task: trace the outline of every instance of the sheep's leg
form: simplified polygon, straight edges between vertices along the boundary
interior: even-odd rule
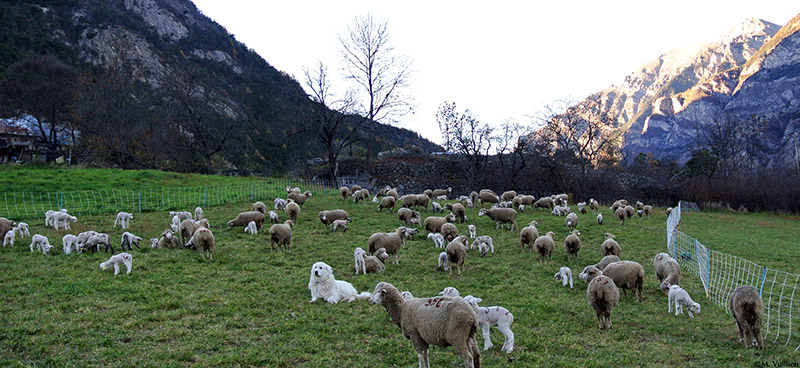
[[[113,264],[114,268],[114,273],[115,277],[117,275],[119,271],[119,267],[118,263],[115,263]]]
[[[687,312],[690,318],[693,318],[694,317],[690,308],[687,307]]]
[[[510,325],[498,325],[498,328],[505,338],[505,340],[501,350],[509,354],[513,351],[514,343],[514,334],[510,328]]]
[[[487,322],[486,324],[481,324],[481,328],[484,341],[484,350],[488,350],[494,346],[491,342],[490,337],[490,326]]]
[[[476,344],[473,337],[472,339],[468,338],[467,340],[462,343],[453,344],[454,349],[457,354],[461,357],[464,363],[465,368],[475,368],[475,363],[479,357],[479,353],[477,347],[472,348],[471,344]]]
[[[668,313],[671,313],[672,307],[672,298],[670,297],[668,297]]]
[[[419,368],[429,368],[428,349],[428,344],[417,332],[408,337],[411,341],[414,348],[418,355],[419,363]]]
[[[398,258],[398,254],[394,254],[393,257],[393,264],[398,265],[399,265]]]

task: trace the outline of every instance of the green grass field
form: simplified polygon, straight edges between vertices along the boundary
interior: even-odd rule
[[[384,280],[419,297],[434,296],[448,285],[484,299],[483,306],[502,305],[514,313],[515,350],[510,356],[499,351],[504,337],[492,328],[493,349],[484,353],[482,336],[477,337],[484,367],[669,366],[751,366],[773,362],[799,362],[792,348],[770,344],[762,351],[745,350],[738,341],[734,320],[704,298],[700,281],[686,272],[683,285],[704,309],[692,320],[686,314],[676,317],[667,313],[666,297],[660,293],[651,263],[655,254],[665,250],[665,217],[660,209],[652,218],[636,218],[629,224],[618,226],[605,206],[606,225],[598,226],[591,215],[580,215],[583,248],[578,260],[567,262],[562,240],[568,234],[563,217],[553,217],[543,210],[527,211],[517,217],[520,226],[537,219],[541,232],[555,231],[558,245],[550,264],[541,264],[532,253],[519,253],[519,231],[497,230],[489,219],[477,216],[477,209],[468,209],[469,221],[478,227],[478,234],[493,236],[496,253],[480,258],[475,250],[468,252],[464,274],[459,277],[436,269],[438,250],[421,233],[400,250],[400,266],[388,264],[385,273],[353,276],[353,248],[367,248],[367,238],[374,232],[390,232],[399,225],[395,212],[378,212],[372,203],[358,204],[315,194],[303,208],[290,251],[270,251],[267,234],[248,236],[240,229],[226,230],[224,224],[239,212],[250,209],[250,201],[204,209],[217,239],[213,261],[203,260],[197,252],[186,250],[153,250],[143,241],[144,249],[132,251],[135,266],[130,276],[102,272],[97,265],[109,257],[108,253],[63,255],[60,238],[67,232],[43,228],[43,220],[29,221],[31,232],[45,234],[56,247],[49,255],[28,252],[29,238],[19,239],[14,247],[0,249],[0,366],[189,366],[342,367],[417,366],[417,355],[382,307],[363,301],[337,304],[309,303],[308,281],[311,264],[322,260],[334,267],[336,278],[350,282],[360,291],[372,291],[377,283]],[[576,277],[583,267],[600,260],[599,246],[606,231],[615,234],[622,248],[622,258],[637,261],[645,267],[644,302],[623,296],[612,317],[613,329],[598,331],[597,320],[586,298],[586,284]],[[145,238],[154,237],[169,226],[169,216],[164,212],[136,213],[130,231]],[[110,234],[117,253],[121,230],[112,228],[114,214],[81,216],[70,233],[92,229]],[[326,231],[316,217],[319,210],[345,208],[353,219],[346,234]],[[432,348],[430,357],[432,367],[459,367],[460,361],[450,348]],[[575,289],[565,289],[552,275],[567,264],[575,275]],[[718,231],[739,231],[735,221],[720,220],[712,212],[704,221],[717,223]],[[776,240],[774,249],[788,250],[794,243],[787,237]],[[687,232],[714,245],[714,237],[686,228]],[[736,220],[758,215],[724,214]],[[759,221],[774,223],[775,218],[764,216]],[[467,233],[466,224],[458,224],[459,231]]]

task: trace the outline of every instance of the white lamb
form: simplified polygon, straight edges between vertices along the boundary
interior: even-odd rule
[[[482,257],[486,257],[484,256],[489,252],[494,253],[493,241],[491,237],[485,235],[476,238],[470,246],[470,250],[477,246]]]
[[[361,247],[357,247],[354,252],[355,272],[356,276],[360,273],[367,274],[365,259],[366,253]]]
[[[21,222],[16,225],[17,233],[20,237],[21,238],[30,237],[29,229],[28,228],[28,224],[24,222]]]
[[[476,238],[476,229],[475,225],[471,224],[469,224],[468,227],[469,233],[469,237],[472,239]]]
[[[279,223],[279,219],[278,215],[275,211],[271,210],[268,212],[270,220],[273,223]]]
[[[671,312],[673,303],[675,306],[675,316],[677,316],[683,312],[682,307],[686,305],[688,314],[693,319],[693,313],[700,314],[701,307],[700,304],[693,301],[687,292],[678,285],[671,285],[668,294],[668,312]]]
[[[440,233],[429,233],[426,238],[433,240],[435,247],[439,248],[443,248],[445,247],[445,243],[444,238]]]
[[[505,340],[501,350],[509,355],[513,351],[514,343],[514,334],[510,327],[513,323],[514,319],[513,315],[506,308],[497,306],[485,307],[479,307],[478,303],[482,302],[482,299],[468,295],[463,299],[472,306],[478,318],[478,325],[481,329],[483,333],[484,343],[485,347],[484,350],[489,350],[493,345],[490,339],[490,326],[496,326],[504,336]]]
[[[180,218],[176,215],[175,214],[172,218],[171,227],[172,232],[175,233],[179,233],[180,231],[180,226],[181,222]]]
[[[3,247],[7,246],[8,245],[13,246],[15,241],[15,236],[17,229],[16,227],[6,232],[6,233],[3,240]]]
[[[62,239],[62,246],[64,254],[70,254],[74,251],[79,252],[78,240],[77,236],[70,234],[66,234]]]
[[[34,248],[41,250],[43,254],[47,254],[52,248],[47,237],[39,234],[35,234],[32,238],[32,242],[30,245],[30,251],[34,253]]]
[[[446,253],[447,252],[441,252],[438,257],[438,268],[442,268],[445,271],[449,271],[448,262],[448,257]]]
[[[456,288],[452,287],[446,287],[439,294],[440,295],[451,297],[460,297],[459,291]]]
[[[192,219],[192,215],[190,212],[186,211],[173,211],[169,212],[170,217],[171,216],[178,216],[181,222],[182,221],[188,219]]]
[[[561,280],[563,287],[567,287],[568,284],[570,288],[573,288],[573,279],[571,270],[567,267],[561,267],[559,271],[559,272],[554,275],[554,278],[559,279]]]
[[[199,221],[204,219],[204,215],[203,210],[201,207],[196,207],[194,211],[196,221]]]
[[[100,263],[100,268],[104,271],[110,266],[114,266],[114,275],[116,276],[119,272],[119,265],[123,264],[126,266],[127,270],[126,274],[130,274],[132,267],[132,255],[128,253],[121,253],[111,256],[107,261]]]
[[[284,210],[286,205],[287,205],[287,201],[281,198],[275,198],[274,202],[274,206],[275,210],[279,210],[282,211]]]
[[[250,221],[246,227],[244,227],[244,232],[251,235],[256,235],[258,231],[255,221]]]
[[[70,222],[76,222],[77,218],[74,216],[72,216],[65,212],[58,212],[53,215],[52,223],[55,230],[59,230],[60,227],[66,230],[70,230]]]
[[[442,207],[439,203],[434,201],[434,202],[431,203],[432,211],[435,213],[443,212],[443,208]]]
[[[603,221],[603,218],[602,213],[598,213],[597,218],[596,218],[599,225],[602,225]]]
[[[112,227],[114,227],[115,228],[119,223],[121,227],[123,229],[128,229],[129,227],[129,220],[133,219],[133,214],[125,212],[119,212],[116,217],[115,221]]]
[[[401,297],[406,300],[415,298],[414,297],[413,294],[409,291],[404,291],[400,293]]]
[[[55,226],[54,219],[55,214],[60,213],[67,213],[67,209],[60,209],[59,211],[51,210],[46,211],[45,216],[45,226]]]

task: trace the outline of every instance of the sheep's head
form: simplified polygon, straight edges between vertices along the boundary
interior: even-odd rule
[[[389,294],[397,293],[397,289],[389,283],[381,282],[377,284],[375,289],[370,297],[370,304],[383,304],[384,301]],[[401,297],[401,302],[403,300]]]
[[[602,275],[602,271],[597,268],[594,266],[588,266],[583,269],[585,270],[579,274],[579,278],[587,282],[588,283],[597,276]]]
[[[439,294],[440,295],[451,297],[458,297],[460,296],[459,292],[456,288],[452,287],[446,287]]]
[[[546,233],[546,237],[547,236],[554,240],[554,234],[555,236],[554,232],[551,231],[551,232]]]
[[[473,297],[472,295],[468,295],[463,298],[473,309],[475,309],[479,308],[478,303],[482,302],[482,298]]]
[[[151,243],[151,248],[156,248],[157,246],[158,240],[160,239],[156,238],[152,238],[150,239]]]
[[[482,208],[479,212],[478,215],[479,216],[483,216],[487,214],[488,212],[487,210]]]
[[[580,236],[580,232],[576,229],[577,230],[573,230],[572,233],[572,234],[576,236]]]
[[[700,314],[701,308],[700,304],[695,302],[694,302],[687,306],[689,309],[691,311],[696,314]]]
[[[385,262],[386,258],[387,260],[389,256],[385,248],[380,248],[376,250],[374,255],[382,262]]]
[[[456,221],[456,217],[455,215],[451,213],[452,214],[448,214],[445,218],[446,221],[452,223]]]
[[[538,229],[538,222],[534,220],[529,223],[529,226],[531,226]]]

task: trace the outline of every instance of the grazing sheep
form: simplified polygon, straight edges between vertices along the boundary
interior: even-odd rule
[[[469,196],[469,198],[473,203],[474,204],[478,204],[478,199],[479,195],[477,192],[473,191],[472,191]]]
[[[299,205],[304,205],[304,204],[308,198],[312,197],[312,193],[308,191],[307,191],[302,194],[297,193],[293,192],[288,194],[287,197],[288,200],[292,200]],[[367,195],[364,199],[368,198],[368,192]]]
[[[427,238],[432,240],[433,241],[436,248],[444,248],[445,246],[445,240],[443,236],[439,233],[428,233]]]
[[[275,198],[274,201],[274,209],[276,210],[283,211],[288,203],[287,201],[281,198]]]
[[[476,229],[475,225],[471,224],[468,225],[469,236],[472,240],[473,239],[476,237]]]
[[[672,305],[674,304],[675,308],[675,316],[677,316],[683,312],[682,307],[686,305],[688,314],[690,318],[694,318],[693,312],[696,314],[700,314],[701,308],[700,304],[693,301],[687,292],[678,285],[670,285],[668,293],[668,313],[671,312]]]
[[[488,350],[493,347],[490,338],[490,327],[494,326],[498,328],[505,338],[501,351],[509,354],[513,351],[514,343],[514,335],[510,327],[513,323],[514,317],[506,308],[497,306],[485,307],[479,307],[478,303],[482,302],[481,298],[474,297],[471,295],[467,295],[463,299],[472,306],[478,318],[478,324],[482,331],[484,340],[485,350]]]
[[[230,229],[235,226],[239,226],[246,227],[251,221],[255,222],[258,230],[262,228],[265,219],[265,215],[258,211],[245,211],[247,212],[242,212],[237,215],[236,218],[227,222],[227,228]],[[183,228],[183,222],[182,225]]]
[[[763,349],[763,341],[761,331],[762,320],[764,311],[764,306],[756,288],[752,286],[746,285],[737,287],[729,297],[729,309],[738,327],[739,341],[744,343],[746,348],[755,347],[759,349]]]
[[[376,273],[383,272],[385,268],[385,260],[389,258],[389,256],[385,249],[386,248],[379,248],[373,256],[365,256],[366,273]]]
[[[466,257],[466,250],[465,245],[458,241],[454,240],[449,243],[448,244],[445,249],[446,255],[447,253],[449,263],[456,265],[458,270],[458,275],[461,275],[461,271]],[[449,274],[452,275],[452,266],[449,271]]]
[[[399,198],[400,204],[401,202],[401,207],[408,208],[416,207],[417,205],[417,196],[413,194],[408,194]]]
[[[329,228],[330,224],[337,220],[344,220],[349,218],[348,214],[345,210],[339,209],[334,210],[322,211],[318,213],[318,217],[323,225],[327,228]]]
[[[67,234],[62,237],[62,249],[65,254],[70,254],[74,251],[79,253],[78,241],[78,237],[71,234]]]
[[[192,215],[190,212],[186,211],[172,211],[168,213],[171,216],[178,216],[181,221],[188,219],[192,219]]]
[[[475,338],[475,334],[478,326],[477,317],[472,307],[461,298],[444,297],[404,299],[396,288],[390,284],[381,281],[376,287],[370,298],[371,304],[380,304],[385,307],[390,318],[402,331],[403,335],[410,339],[418,356],[420,368],[429,368],[428,349],[430,343],[439,346],[453,346],[455,353],[461,357],[465,368],[480,368],[480,355]]]
[[[432,198],[435,200],[441,201],[445,201],[448,200],[447,195],[442,195]]]
[[[621,208],[617,208],[614,212],[614,216],[620,221],[620,225],[624,225],[627,215],[627,214],[624,208],[620,207]]]
[[[417,196],[416,194],[417,200],[417,206],[423,208],[427,210],[427,208],[430,202],[430,197],[424,194],[418,194]]]
[[[637,215],[638,217],[642,217],[643,210],[637,210]]]
[[[569,267],[561,267],[558,272],[554,275],[554,278],[557,279],[561,280],[562,284],[563,287],[567,287],[568,284],[570,288],[573,288],[573,280],[572,273]]]
[[[286,186],[285,189],[287,193],[288,194],[295,193],[300,194],[301,192],[301,190],[297,187],[293,188],[290,186]]]
[[[404,226],[408,226],[409,225],[409,221],[414,218],[419,219],[420,217],[420,213],[416,211],[414,211],[408,208],[400,208],[397,212],[398,216],[398,219],[403,222]]]
[[[614,255],[619,256],[621,251],[620,245],[613,239],[615,236],[609,233],[605,233],[605,240],[601,246],[601,252],[604,257],[610,255]]]
[[[365,201],[369,199],[369,191],[366,189],[360,189],[355,191],[354,191],[352,195],[353,198],[355,203],[357,203],[361,201]]]
[[[311,297],[310,304],[321,298],[328,303],[335,304],[341,301],[351,302],[357,299],[368,299],[371,295],[367,292],[358,293],[354,287],[348,282],[335,279],[331,266],[323,262],[317,262],[312,265],[308,288],[311,293]]]
[[[512,231],[517,228],[517,224],[515,219],[517,213],[515,210],[507,208],[494,208],[489,210],[485,209],[481,209],[478,216],[482,216],[485,215],[496,222],[496,229],[500,228],[502,223],[503,227],[507,223],[511,223],[510,231]]]
[[[301,211],[300,207],[297,203],[293,202],[289,202],[284,208],[285,212],[291,221],[292,220],[296,225],[300,213]]]
[[[528,195],[517,195],[512,200],[512,207],[517,209],[520,212],[524,212],[525,206],[533,206],[536,202],[535,197]]]
[[[379,206],[378,204],[378,212],[379,212],[383,209],[387,209],[391,208],[392,210],[395,208],[396,200],[394,197],[388,196],[386,196],[381,199]]]
[[[590,198],[588,202],[588,205],[593,214],[597,212],[599,208],[599,204],[594,198]]]
[[[554,232],[549,232],[543,236],[538,237],[534,242],[534,247],[536,251],[539,256],[540,262],[549,263],[553,251],[555,247],[554,242]]]
[[[82,246],[82,250],[90,249],[93,253],[99,251],[99,246],[100,244],[104,245],[104,252],[114,253],[113,247],[110,243],[108,235],[104,233],[96,233],[88,238]]]
[[[198,221],[199,221],[204,219],[204,215],[203,210],[201,207],[196,207],[194,211],[195,220]],[[255,203],[254,206],[255,208]]]
[[[567,254],[569,260],[569,256],[574,256],[577,260],[578,254],[581,248],[580,232],[577,230],[573,230],[565,239],[564,243]]]
[[[53,220],[53,216],[57,213],[67,213],[67,209],[62,209],[58,211],[53,210],[49,210],[45,212],[45,223],[44,221],[45,226],[54,226]],[[13,226],[13,221],[0,217],[0,233],[4,234],[7,231]]]
[[[253,211],[257,211],[261,213],[266,215],[267,211],[267,207],[266,206],[263,202],[257,201],[252,204],[252,207]]]
[[[564,216],[568,215],[571,211],[570,207],[557,205],[551,211],[552,216]]]
[[[586,206],[586,202],[580,202],[577,204],[578,210],[581,214],[585,214],[587,213]]]
[[[171,227],[172,231],[176,233],[180,231],[181,219],[176,215],[172,217]]]
[[[392,188],[394,189],[389,190],[386,192],[386,196],[390,196],[393,197],[396,202],[399,198],[398,192],[396,188]]]
[[[208,255],[209,259],[214,260],[212,255],[214,247],[215,239],[213,234],[210,230],[205,227],[199,227],[194,233],[189,242],[186,246],[191,247],[197,248],[204,260],[206,255]]]
[[[526,246],[533,252],[533,245],[535,241],[539,236],[538,227],[538,222],[532,220],[529,225],[521,230],[520,235],[521,247],[521,251],[524,252]]]
[[[578,224],[578,218],[577,214],[573,213],[571,213],[566,216],[565,220],[566,226],[567,226],[569,230],[575,230]]]
[[[434,201],[434,202],[431,203],[432,212],[436,213],[440,213],[443,212],[443,208],[442,207],[439,203]]]
[[[550,197],[543,197],[533,203],[533,207],[536,208],[541,207],[545,208],[550,209],[554,208],[555,204],[555,201]]]
[[[598,225],[602,225],[603,221],[603,217],[602,213],[598,213],[596,218]]]
[[[275,211],[271,210],[268,213],[270,220],[271,223],[276,224],[274,223],[279,223],[279,217],[278,215]]]
[[[362,187],[360,185],[354,184],[351,187],[351,192],[355,192],[362,189]]]
[[[355,274],[357,275],[360,273],[366,274],[366,267],[365,260],[366,252],[361,247],[357,247],[354,251],[354,258]],[[342,188],[347,189],[346,186]]]
[[[3,247],[8,246],[6,245],[12,246],[14,245],[16,234],[16,228],[13,228],[6,232],[3,238]]]
[[[509,191],[504,191],[500,197],[502,201],[512,201],[518,195],[516,191],[511,190]]]
[[[463,223],[468,221],[465,208],[462,204],[458,203],[456,203],[452,205],[452,209],[451,210],[454,216],[455,216],[459,223]]]
[[[343,186],[339,188],[340,196],[341,196],[343,200],[347,200],[347,199],[351,194],[349,187]]]
[[[179,248],[181,245],[178,238],[174,236],[172,230],[166,230],[161,234],[159,239],[156,239],[156,242],[151,245],[152,248],[162,249],[166,248],[171,249]]]
[[[627,289],[631,289],[638,302],[642,302],[642,293],[644,274],[644,269],[639,263],[632,261],[621,261],[608,264],[602,271],[603,275],[610,277],[619,288],[623,290],[623,293],[627,296]]]
[[[128,232],[124,232],[121,237],[121,247],[124,252],[126,244],[128,246],[128,250],[132,250],[132,245],[135,245],[140,250],[139,243],[142,239],[141,237],[136,236],[133,234]]]
[[[340,220],[336,220],[332,222],[330,227],[332,232],[335,232],[339,227],[343,228],[343,232],[347,232],[347,224],[351,222],[350,218]]]
[[[671,285],[680,285],[681,273],[680,267],[676,260],[667,253],[658,253],[654,258],[654,271],[660,283],[660,287],[661,291],[667,294]]]
[[[448,264],[448,257],[446,253],[447,252],[440,252],[439,256],[438,257],[438,268],[442,268],[445,271],[449,271]]]
[[[17,235],[19,235],[21,238],[30,237],[29,229],[28,228],[28,224],[24,222],[21,222],[16,225],[16,229]],[[0,234],[2,234],[1,230],[0,229]]]
[[[47,237],[43,235],[39,234],[35,234],[32,238],[32,242],[30,245],[30,251],[34,253],[34,248],[37,250],[41,250],[43,254],[47,254],[52,248]]]
[[[127,270],[126,274],[130,274],[132,267],[132,255],[128,253],[123,252],[112,256],[107,261],[100,263],[100,267],[102,271],[105,271],[109,266],[113,266],[114,270],[114,277],[119,273],[119,265],[124,264]]]
[[[444,196],[446,197],[452,193],[452,189],[453,188],[449,187],[446,189],[434,189],[431,193],[430,197],[433,198]]]
[[[456,220],[454,214],[449,214],[444,217],[427,217],[424,222],[424,227],[428,233],[437,233],[441,232],[442,225],[446,223],[454,223]]]
[[[470,246],[470,250],[477,246],[482,257],[486,257],[484,256],[489,252],[494,253],[493,239],[489,236],[481,236],[476,238]]]
[[[454,287],[446,287],[437,295],[440,295],[450,297],[460,297],[460,294],[458,290]]]
[[[255,222],[254,221],[250,221],[246,227],[244,228],[244,232],[250,235],[256,235],[258,232],[258,230]]]
[[[649,217],[651,215],[652,211],[652,206],[650,205],[644,205],[643,208],[643,214],[645,217]]]
[[[625,215],[626,219],[630,219],[635,215],[636,211],[634,207],[628,205],[624,207]]]
[[[270,240],[270,245],[272,250],[274,250],[276,244],[279,250],[281,250],[283,246],[288,251],[292,238],[292,231],[293,223],[291,220],[287,220],[282,224],[275,224],[271,226],[269,230]]]
[[[395,232],[389,233],[373,233],[368,240],[369,249],[368,250],[369,254],[373,254],[378,248],[385,248],[387,253],[393,256],[393,264],[398,265],[398,251],[401,246],[404,245],[404,239],[419,231],[415,229],[406,227],[398,227]]]
[[[498,196],[494,192],[487,190],[481,190],[481,191],[478,195],[477,202],[474,202],[480,206],[481,206],[486,203],[493,203],[495,204],[500,202],[500,200]]]
[[[448,243],[454,239],[459,235],[457,227],[454,224],[450,223],[444,223],[441,228],[440,233],[445,239]]]
[[[64,212],[60,212],[53,215],[53,226],[56,231],[63,227],[64,230],[70,230],[70,222],[77,222],[77,218],[68,214]]]
[[[602,271],[609,264],[620,261],[619,257],[615,255],[609,255],[602,258],[601,261],[594,265],[593,266]]]
[[[85,247],[83,247],[87,240],[98,233],[94,231],[90,230],[89,231],[83,232],[78,234],[78,240],[77,244],[79,248],[79,249],[83,249]]]
[[[579,276],[589,284],[587,288],[587,296],[590,306],[595,310],[598,321],[599,330],[610,329],[612,325],[611,320],[611,315],[614,308],[619,302],[619,292],[617,287],[612,279],[603,275],[601,271],[589,265]]]
[[[197,222],[191,219],[186,219],[181,222],[180,228],[181,244],[186,244],[195,232],[200,226]],[[246,226],[246,223],[241,226]]]

